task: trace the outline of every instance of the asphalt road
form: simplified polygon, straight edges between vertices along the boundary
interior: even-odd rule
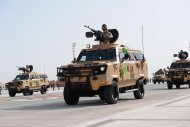
[[[152,84],[149,84],[145,86],[146,91],[144,99],[136,100],[134,98],[133,93],[120,94],[120,99],[119,103],[112,105],[108,105],[102,101],[99,100],[99,97],[84,98],[80,98],[79,104],[74,106],[69,106],[65,104],[62,94],[62,90],[57,90],[55,91],[49,90],[47,94],[43,95],[36,93],[32,96],[24,96],[21,94],[17,95],[16,97],[10,98],[5,91],[0,96],[0,127],[50,127],[83,126],[96,127],[98,126],[103,127],[112,126],[116,127],[117,126],[142,127],[146,126],[147,127],[158,127],[156,126],[163,127],[169,126],[174,127],[186,127],[190,126],[190,90],[187,85],[184,86],[180,89],[176,89],[168,90],[165,84],[156,85]]]

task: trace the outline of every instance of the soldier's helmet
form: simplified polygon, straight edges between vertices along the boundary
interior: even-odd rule
[[[103,31],[107,30],[107,25],[105,24],[102,25],[102,29]]]

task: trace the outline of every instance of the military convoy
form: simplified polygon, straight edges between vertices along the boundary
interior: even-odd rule
[[[25,67],[19,67],[18,70],[23,72],[16,76],[16,77],[13,81],[6,83],[7,87],[8,87],[9,95],[10,97],[14,97],[16,94],[17,93],[23,93],[24,96],[31,95],[33,95],[33,92],[37,92],[40,91],[42,95],[43,94],[46,94],[47,88],[49,86],[49,82],[48,78],[46,74],[42,74],[34,72],[32,72],[33,68],[33,66],[32,65],[28,65]]]
[[[180,59],[178,60],[177,60],[171,63],[171,66],[167,68],[169,69],[166,74],[167,85],[168,89],[172,89],[174,84],[177,87],[175,88],[180,88],[181,84],[182,85],[188,84],[190,89],[190,60],[186,59],[188,58],[188,53],[181,50],[178,54],[174,54],[174,57],[178,57]]]
[[[148,69],[146,60],[144,54],[140,50],[132,49],[124,45],[120,44],[115,44],[119,36],[119,32],[115,29],[111,29],[106,32],[110,34],[112,38],[105,38],[104,32],[98,31],[93,29],[88,26],[84,26],[91,30],[90,32],[86,32],[86,37],[90,38],[95,36],[95,41],[99,41],[99,44],[93,45],[87,45],[86,49],[82,49],[77,59],[75,57],[71,64],[61,66],[57,68],[57,75],[58,79],[56,82],[64,87],[64,92],[63,94],[66,104],[71,105],[76,105],[79,101],[79,97],[92,97],[98,95],[100,99],[104,101],[108,104],[114,104],[118,102],[120,93],[133,92],[135,99],[143,99],[145,92],[144,86],[148,80]],[[17,70],[22,71],[13,81],[6,83],[9,93],[10,97],[14,97],[18,93],[23,93],[24,96],[31,95],[35,92],[39,91],[43,94],[46,94],[47,89],[49,86],[49,81],[47,75],[33,72],[32,73],[33,67],[32,65],[28,65],[25,67],[19,67]],[[167,71],[164,69],[160,69],[152,75],[154,76],[152,80],[154,84],[166,81],[168,89],[172,89],[174,84],[179,89],[181,85],[188,84],[190,89],[190,60],[187,59],[188,53],[181,50],[178,54],[174,54],[174,57],[178,57],[180,59],[173,62]]]
[[[165,78],[166,70],[164,69],[160,69],[154,73],[153,74],[152,82],[155,84],[158,83],[158,84],[163,83],[166,81],[166,76]]]
[[[144,86],[147,82],[148,77],[147,70],[147,65],[146,60],[143,53],[139,50],[131,49],[123,45],[118,44],[114,44],[116,41],[119,35],[118,31],[115,29],[111,29],[113,30],[108,30],[112,33],[113,37],[109,42],[109,44],[102,43],[103,39],[101,35],[102,35],[101,31],[97,31],[93,30],[92,32],[87,32],[85,37],[93,37],[93,34],[96,38],[95,41],[100,41],[100,44],[94,45],[91,48],[88,44],[86,49],[82,49],[77,59],[71,64],[63,66],[57,68],[57,72],[58,80],[64,84],[64,98],[65,102],[69,105],[74,105],[78,103],[80,97],[91,97],[99,94],[99,98],[109,104],[114,104],[118,102],[119,97],[119,93],[133,92],[136,99],[143,99],[145,92]]]

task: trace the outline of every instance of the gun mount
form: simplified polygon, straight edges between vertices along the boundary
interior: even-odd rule
[[[23,71],[25,73],[29,73],[33,71],[33,66],[31,65],[26,65],[26,67],[18,67],[19,72],[20,71]]]
[[[105,38],[104,37],[103,32],[99,31],[100,30],[95,30],[91,28],[88,26],[83,26],[91,30],[90,32],[86,32],[86,37],[89,38],[93,38],[91,37],[95,36],[95,40],[93,41],[96,41],[103,42]],[[119,37],[119,33],[117,29],[110,29],[108,30],[113,36],[114,37],[110,39],[109,43],[111,43],[111,44],[116,42]]]
[[[178,54],[174,54],[174,57],[178,57],[180,60],[184,60],[188,58],[188,53],[185,51],[181,50]]]

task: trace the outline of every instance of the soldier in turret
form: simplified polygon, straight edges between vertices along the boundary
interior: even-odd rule
[[[113,37],[112,33],[108,31],[107,26],[108,25],[104,24],[102,25],[103,37],[104,38],[102,43],[104,44],[108,44],[111,38],[113,38]]]

